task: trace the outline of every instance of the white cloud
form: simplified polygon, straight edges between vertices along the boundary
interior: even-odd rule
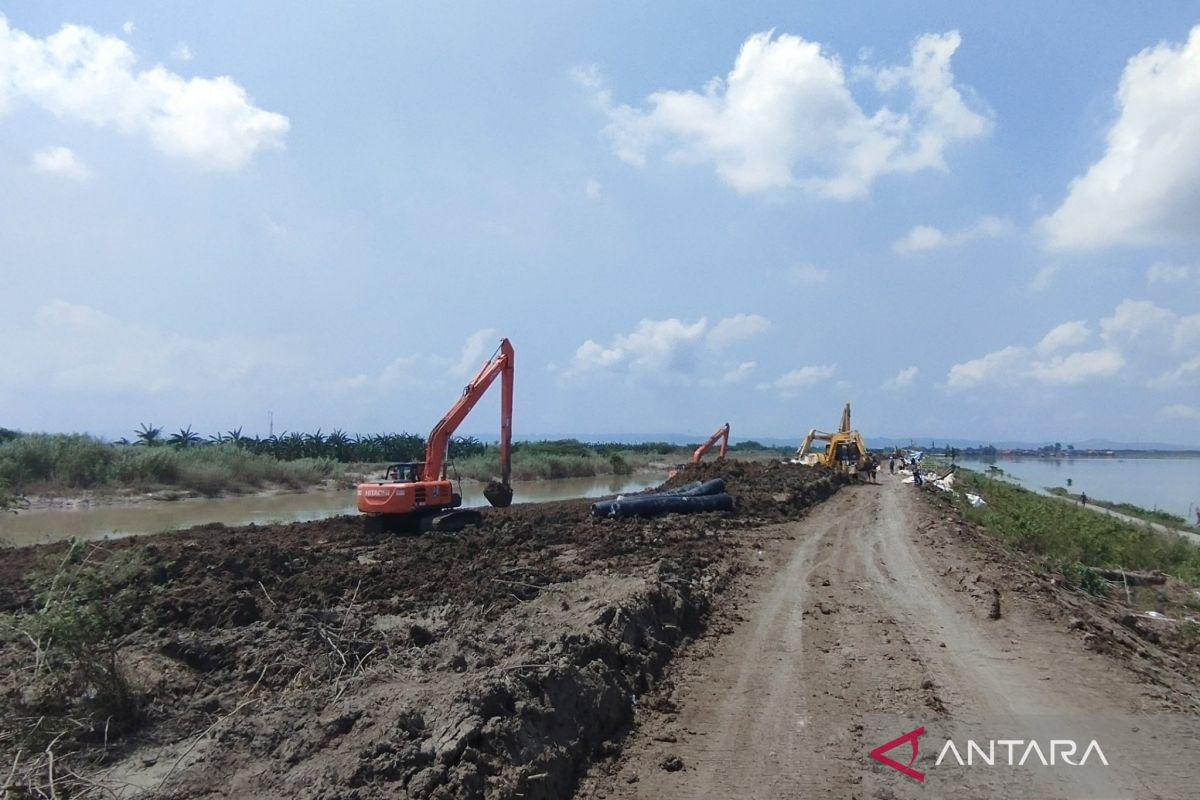
[[[1182,404],[1175,404],[1163,408],[1160,412],[1160,416],[1165,419],[1172,420],[1177,420],[1200,421],[1200,408],[1193,406]]]
[[[179,61],[186,62],[193,60],[194,56],[188,45],[184,42],[179,42],[171,52],[171,57]]]
[[[975,240],[1001,237],[1009,234],[1015,229],[1011,221],[992,216],[985,216],[973,225],[952,234],[947,234],[935,227],[922,225],[916,226],[900,239],[893,243],[892,248],[894,252],[905,255],[917,252],[960,246]]]
[[[1050,385],[1057,384],[1074,385],[1098,378],[1110,377],[1118,373],[1125,365],[1125,360],[1119,352],[1109,347],[1095,350],[1054,356],[1046,361],[1034,362],[1030,365],[1030,376],[1033,380]]]
[[[73,151],[65,147],[60,146],[43,149],[34,153],[31,162],[32,168],[38,172],[57,175],[78,181],[85,181],[91,178],[92,174],[89,168],[75,155]]]
[[[1102,379],[1119,378],[1125,382],[1166,390],[1188,385],[1200,379],[1200,359],[1194,355],[1200,347],[1200,314],[1182,316],[1149,302],[1126,299],[1117,305],[1112,315],[1098,321],[1102,346],[1087,350],[1080,350],[1092,337],[1090,324],[1083,320],[1067,322],[1057,326],[1032,347],[1012,346],[951,367],[946,386],[951,391],[967,390],[987,385],[999,386],[1032,383],[1046,386],[1073,385]]]
[[[602,188],[600,182],[593,178],[589,178],[585,186],[585,195],[588,199],[593,200],[600,199],[602,192]]]
[[[1054,355],[1039,360],[1036,351],[1025,347],[1009,346],[1001,350],[951,367],[946,385],[949,391],[963,391],[987,385],[1010,386],[1030,382],[1048,386],[1061,385],[1077,385],[1089,381],[1116,376],[1127,363],[1119,350],[1107,347],[1094,350]]]
[[[632,333],[618,335],[609,346],[605,347],[589,339],[578,347],[568,374],[579,374],[598,370],[613,369],[639,373],[672,372],[689,373],[694,370],[695,349],[702,342],[708,326],[707,319],[702,317],[697,322],[689,324],[674,318],[657,321],[643,319]]]
[[[36,309],[32,324],[8,338],[15,339],[4,371],[0,371],[0,388],[18,388],[35,385],[48,385],[56,392],[106,395],[129,393],[141,395],[195,392],[202,396],[229,389],[268,385],[295,369],[295,359],[283,343],[270,340],[233,336],[205,339],[187,337],[127,322],[88,306],[55,300]]]
[[[884,389],[896,390],[910,387],[919,373],[919,368],[915,366],[911,366],[902,370],[894,376],[885,381],[883,385]]]
[[[708,333],[708,343],[715,348],[721,348],[733,342],[753,337],[769,330],[771,324],[769,320],[757,314],[746,314],[740,313],[734,316],[720,320]]]
[[[1163,262],[1156,262],[1149,267],[1147,274],[1147,280],[1150,285],[1161,284],[1169,285],[1185,282],[1194,274],[1200,274],[1200,269],[1181,265],[1174,265]]]
[[[485,328],[477,331],[468,336],[462,348],[459,360],[453,368],[454,375],[466,377],[474,375],[483,365],[485,353],[489,353],[500,341],[497,331],[491,328]]]
[[[726,370],[716,378],[704,378],[699,381],[700,386],[712,387],[737,384],[744,382],[758,366],[753,360],[741,363]]]
[[[697,380],[700,384],[710,386],[743,380],[757,365],[752,361],[743,362],[734,367],[717,359],[721,351],[733,345],[763,333],[770,328],[770,321],[757,314],[738,314],[721,320],[710,326],[706,317],[690,323],[674,318],[659,320],[643,319],[632,332],[617,335],[606,345],[589,338],[576,349],[570,365],[561,373],[566,377],[602,372],[614,372],[646,377],[653,376],[675,383]]]
[[[122,26],[123,32],[127,35],[132,35],[136,29],[136,24],[132,21],[125,21]]]
[[[1101,336],[1107,343],[1130,343],[1148,337],[1152,337],[1157,340],[1169,335],[1174,329],[1177,322],[1177,315],[1148,301],[1137,301],[1125,299],[1115,309],[1113,316],[1100,320]]]
[[[15,100],[24,100],[56,116],[145,137],[156,149],[169,156],[190,159],[208,169],[232,171],[242,168],[261,148],[282,147],[289,125],[288,117],[254,106],[244,89],[227,76],[187,79],[159,65],[137,72],[135,55],[128,44],[118,37],[102,35],[88,27],[68,25],[42,40],[11,27],[0,14],[0,114],[11,111]]]
[[[1182,362],[1173,369],[1168,370],[1157,376],[1148,383],[1151,388],[1162,389],[1171,389],[1200,384],[1200,356]]]
[[[643,108],[615,104],[596,67],[577,68],[573,74],[578,82],[593,92],[608,121],[605,131],[618,157],[640,167],[659,151],[672,163],[712,165],[720,179],[742,194],[798,188],[819,196],[845,200],[866,196],[876,179],[886,174],[945,168],[944,151],[952,144],[986,135],[992,124],[987,114],[970,109],[955,84],[949,61],[961,42],[958,32],[922,35],[913,46],[908,66],[859,71],[871,78],[880,94],[904,93],[907,105],[896,111],[884,105],[869,113],[852,96],[840,59],[822,51],[821,45],[794,35],[766,32],[752,35],[743,44],[731,71],[723,78],[713,78],[702,90],[660,91],[649,95]]]
[[[1043,292],[1050,288],[1054,278],[1057,274],[1059,270],[1059,265],[1047,265],[1042,267],[1031,281],[1028,288],[1032,292]]]
[[[943,248],[949,244],[949,241],[943,232],[933,226],[919,225],[910,230],[905,236],[893,243],[892,251],[902,254]]]
[[[788,268],[785,274],[786,281],[792,285],[803,286],[817,285],[827,282],[831,276],[831,271],[808,264],[797,264]]]
[[[1060,324],[1046,334],[1036,347],[1037,351],[1040,355],[1047,355],[1062,350],[1082,346],[1091,335],[1086,321],[1073,321]]]
[[[796,396],[800,390],[826,382],[833,377],[836,372],[836,364],[830,365],[810,365],[789,371],[772,382],[759,384],[756,388],[761,391],[778,391],[781,396],[788,397]]]
[[[722,375],[721,382],[725,384],[732,384],[741,382],[747,378],[757,368],[757,363],[753,361],[740,363],[738,366]]]
[[[1019,377],[1028,359],[1028,351],[1023,348],[1010,346],[979,358],[951,366],[948,376],[947,387],[951,391],[967,390],[986,384],[1007,384],[1015,382]]]
[[[1197,234],[1195,220],[1200,218],[1200,149],[1195,145],[1200,139],[1200,25],[1192,28],[1185,45],[1163,43],[1142,51],[1127,62],[1115,99],[1119,115],[1108,132],[1106,153],[1081,176],[1073,180],[1062,206],[1039,221],[1048,248],[1066,250],[1091,250],[1118,244],[1148,244],[1181,239],[1194,240]]]

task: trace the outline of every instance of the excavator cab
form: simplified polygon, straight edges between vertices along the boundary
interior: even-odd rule
[[[389,464],[385,472],[384,482],[415,482],[420,481],[423,474],[424,462],[400,462],[398,463]]]

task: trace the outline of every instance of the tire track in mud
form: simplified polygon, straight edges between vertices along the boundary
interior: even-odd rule
[[[890,780],[895,774],[867,760],[867,751],[888,740],[863,722],[881,714],[912,720],[952,722],[987,715],[1122,715],[1147,707],[1144,686],[1101,656],[1083,650],[1063,629],[1012,602],[1001,619],[992,620],[976,586],[956,575],[977,574],[972,552],[922,529],[922,502],[912,489],[886,477],[884,484],[849,487],[814,509],[806,519],[783,525],[738,613],[746,621],[722,638],[685,655],[672,677],[675,687],[666,713],[644,713],[618,764],[594,770],[576,796],[628,798],[766,798],[937,797],[951,789],[957,796],[1008,797],[1014,788],[1041,797],[1172,797],[1150,789],[1157,777],[1118,767],[1099,775],[1084,770],[1061,783],[1062,775],[1035,778],[979,770],[938,787],[890,782],[880,789],[876,774]]]

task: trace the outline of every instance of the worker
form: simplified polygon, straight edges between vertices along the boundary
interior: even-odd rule
[[[894,455],[889,456],[889,470],[890,474],[895,475],[896,472],[895,459]]]
[[[1087,502],[1087,498],[1086,493],[1081,493],[1080,496],[1080,504],[1084,506],[1086,506]]]
[[[411,482],[416,482],[420,480],[418,465],[415,464],[410,467],[408,478]]]

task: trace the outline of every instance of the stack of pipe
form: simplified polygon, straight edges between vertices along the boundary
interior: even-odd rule
[[[634,516],[646,517],[669,513],[679,513],[684,514],[717,511],[731,511],[734,507],[733,498],[725,492],[725,482],[719,478],[703,482],[696,482],[680,487],[651,494],[644,494],[599,501],[591,506],[593,516],[619,518]]]

